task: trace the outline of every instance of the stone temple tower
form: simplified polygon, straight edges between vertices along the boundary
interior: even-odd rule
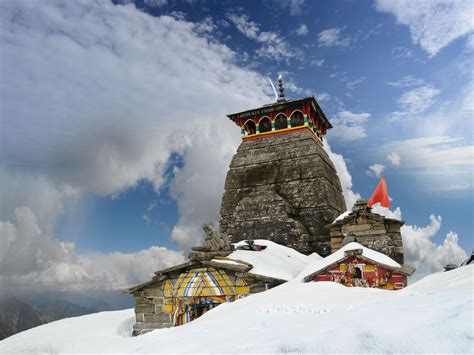
[[[333,164],[323,148],[323,137],[332,126],[314,97],[291,100],[285,100],[283,82],[279,77],[279,96],[276,102],[262,107],[228,115],[241,129],[242,141],[230,164],[225,183],[225,188],[220,211],[220,232],[229,236],[232,242],[251,239],[267,239],[293,248],[305,254],[316,252],[323,256],[331,253],[329,231],[325,226],[333,222],[336,217],[346,210],[340,182]]]

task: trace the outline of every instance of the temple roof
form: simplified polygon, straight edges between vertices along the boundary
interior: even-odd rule
[[[322,118],[326,123],[328,128],[333,128],[323,111],[317,102],[314,96],[310,96],[304,98],[298,99],[279,101],[256,108],[235,113],[227,115],[234,123],[237,118],[256,116],[254,115],[262,115],[277,111],[281,111],[288,107],[294,106],[305,101],[311,100],[314,110],[320,113]]]

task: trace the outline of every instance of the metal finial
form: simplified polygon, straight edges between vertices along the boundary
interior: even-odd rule
[[[278,83],[279,89],[278,87],[279,93],[277,102],[278,101],[285,101],[284,85],[282,76],[281,73],[278,77]]]

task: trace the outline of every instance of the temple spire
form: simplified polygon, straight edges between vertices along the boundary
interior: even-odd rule
[[[281,73],[278,77],[278,86],[279,93],[277,101],[278,102],[286,101],[285,96],[284,89],[284,85],[282,76]]]

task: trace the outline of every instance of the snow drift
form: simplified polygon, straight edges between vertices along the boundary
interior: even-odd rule
[[[471,353],[474,343],[472,316],[473,306],[473,278],[474,266],[470,265],[448,272],[433,274],[399,291],[364,288],[349,288],[332,282],[303,283],[293,280],[271,290],[231,303],[221,305],[193,322],[179,327],[159,330],[137,337],[130,336],[134,318],[133,310],[106,312],[53,322],[15,335],[0,342],[0,353],[45,353],[50,354],[73,353],[105,353],[170,352],[243,353],[250,352],[293,353],[357,352],[361,353],[400,352],[428,352]]]

